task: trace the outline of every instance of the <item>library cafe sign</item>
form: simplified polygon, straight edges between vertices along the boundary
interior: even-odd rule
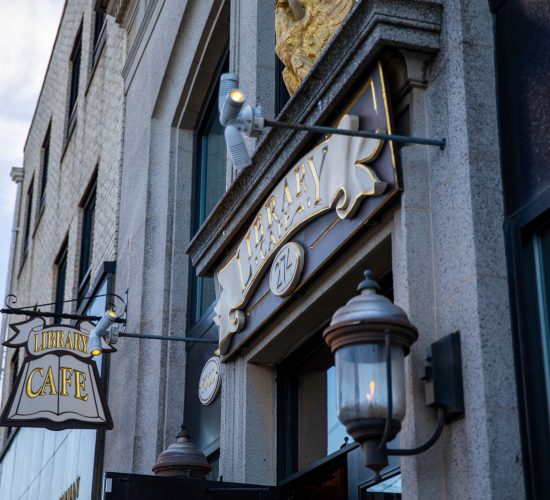
[[[252,221],[223,264],[217,271],[218,299],[215,309],[215,320],[219,327],[221,354],[228,354],[234,335],[253,326],[246,325],[253,320],[253,308],[249,304],[260,304],[271,295],[271,310],[264,305],[263,313],[254,310],[255,315],[272,313],[282,302],[292,297],[292,292],[300,286],[372,217],[398,190],[393,145],[387,141],[338,135],[331,135],[296,161],[268,196],[262,201]],[[366,130],[392,131],[381,65],[379,65],[365,80],[364,87],[340,117],[339,128],[353,131]],[[267,272],[269,278],[263,279]]]
[[[105,398],[96,364],[89,351],[89,336],[94,324],[82,321],[77,327],[66,325],[47,325],[42,317],[35,317],[26,321],[9,326],[16,333],[2,345],[14,348],[24,347],[25,358],[5,408],[0,418],[0,425],[20,427],[42,427],[54,430],[73,428],[102,429],[113,429],[112,421]],[[103,340],[103,352],[115,351]]]

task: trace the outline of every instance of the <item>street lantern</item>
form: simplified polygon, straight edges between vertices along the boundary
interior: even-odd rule
[[[346,427],[348,433],[362,446],[367,466],[377,471],[388,464],[384,445],[398,434],[406,411],[405,396],[404,359],[418,336],[417,329],[409,320],[405,312],[385,297],[378,294],[379,284],[373,280],[371,271],[365,271],[365,278],[358,286],[359,295],[355,296],[343,307],[336,311],[329,326],[324,333],[324,338],[334,355],[336,372],[336,396],[338,417]]]
[[[417,329],[409,320],[405,312],[385,297],[378,294],[380,287],[373,277],[371,271],[365,271],[363,280],[358,287],[359,294],[334,313],[330,324],[323,334],[324,339],[334,355],[336,372],[336,400],[338,417],[345,426],[349,435],[362,446],[366,466],[378,474],[388,464],[387,455],[408,456],[423,453],[437,442],[445,425],[462,416],[464,412],[460,343],[460,336],[458,332],[447,335],[430,345],[423,378],[426,383],[426,404],[437,410],[437,426],[431,437],[423,445],[409,449],[386,448],[387,443],[395,438],[399,431],[406,412],[404,360],[418,336]]]

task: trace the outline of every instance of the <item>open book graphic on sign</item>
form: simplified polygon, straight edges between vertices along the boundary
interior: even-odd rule
[[[84,322],[75,327],[64,325],[46,325],[42,317],[33,319],[10,326],[17,333],[3,344],[10,347],[25,347],[26,356],[13,390],[1,417],[1,424],[8,426],[35,426],[58,430],[68,428],[112,428],[112,420],[100,386],[101,382],[96,365],[89,352],[89,333],[93,327],[92,323]],[[103,347],[105,352],[114,351],[112,347],[105,343]]]

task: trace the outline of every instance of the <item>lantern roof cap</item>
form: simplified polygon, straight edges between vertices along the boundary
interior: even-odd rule
[[[189,432],[182,426],[176,437],[176,442],[171,444],[166,450],[160,453],[156,463],[152,469],[155,474],[161,476],[176,476],[180,477],[205,478],[208,473],[211,469],[203,452],[195,445],[190,440]]]
[[[380,286],[373,278],[373,272],[367,269],[364,273],[364,280],[359,284],[358,289],[359,294],[350,299],[347,304],[337,310],[332,317],[331,323],[324,333],[325,340],[333,352],[344,345],[374,342],[384,342],[385,334],[390,332],[392,344],[401,344],[407,354],[411,345],[418,337],[417,329],[410,321],[404,310],[393,303],[386,297],[379,294]]]

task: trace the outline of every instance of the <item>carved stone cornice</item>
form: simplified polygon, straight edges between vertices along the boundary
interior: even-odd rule
[[[127,10],[132,0],[97,0],[95,5],[96,10],[102,10],[115,18],[116,23],[121,24]]]
[[[22,182],[24,177],[24,169],[21,167],[15,167],[15,166],[11,168],[10,172],[10,176],[13,182],[17,184]]]
[[[434,54],[438,52],[442,17],[442,0],[369,0],[358,2],[343,25],[319,57],[312,69],[280,114],[280,120],[295,123],[316,124],[323,123],[337,114],[339,105],[347,94],[358,82],[367,67],[377,59],[387,47]],[[243,171],[228,189],[188,246],[187,252],[200,275],[212,274],[216,267],[227,255],[233,243],[253,216],[261,203],[292,164],[293,160],[312,142],[312,134],[295,132],[282,129],[271,129],[259,139],[253,158],[254,165]]]

